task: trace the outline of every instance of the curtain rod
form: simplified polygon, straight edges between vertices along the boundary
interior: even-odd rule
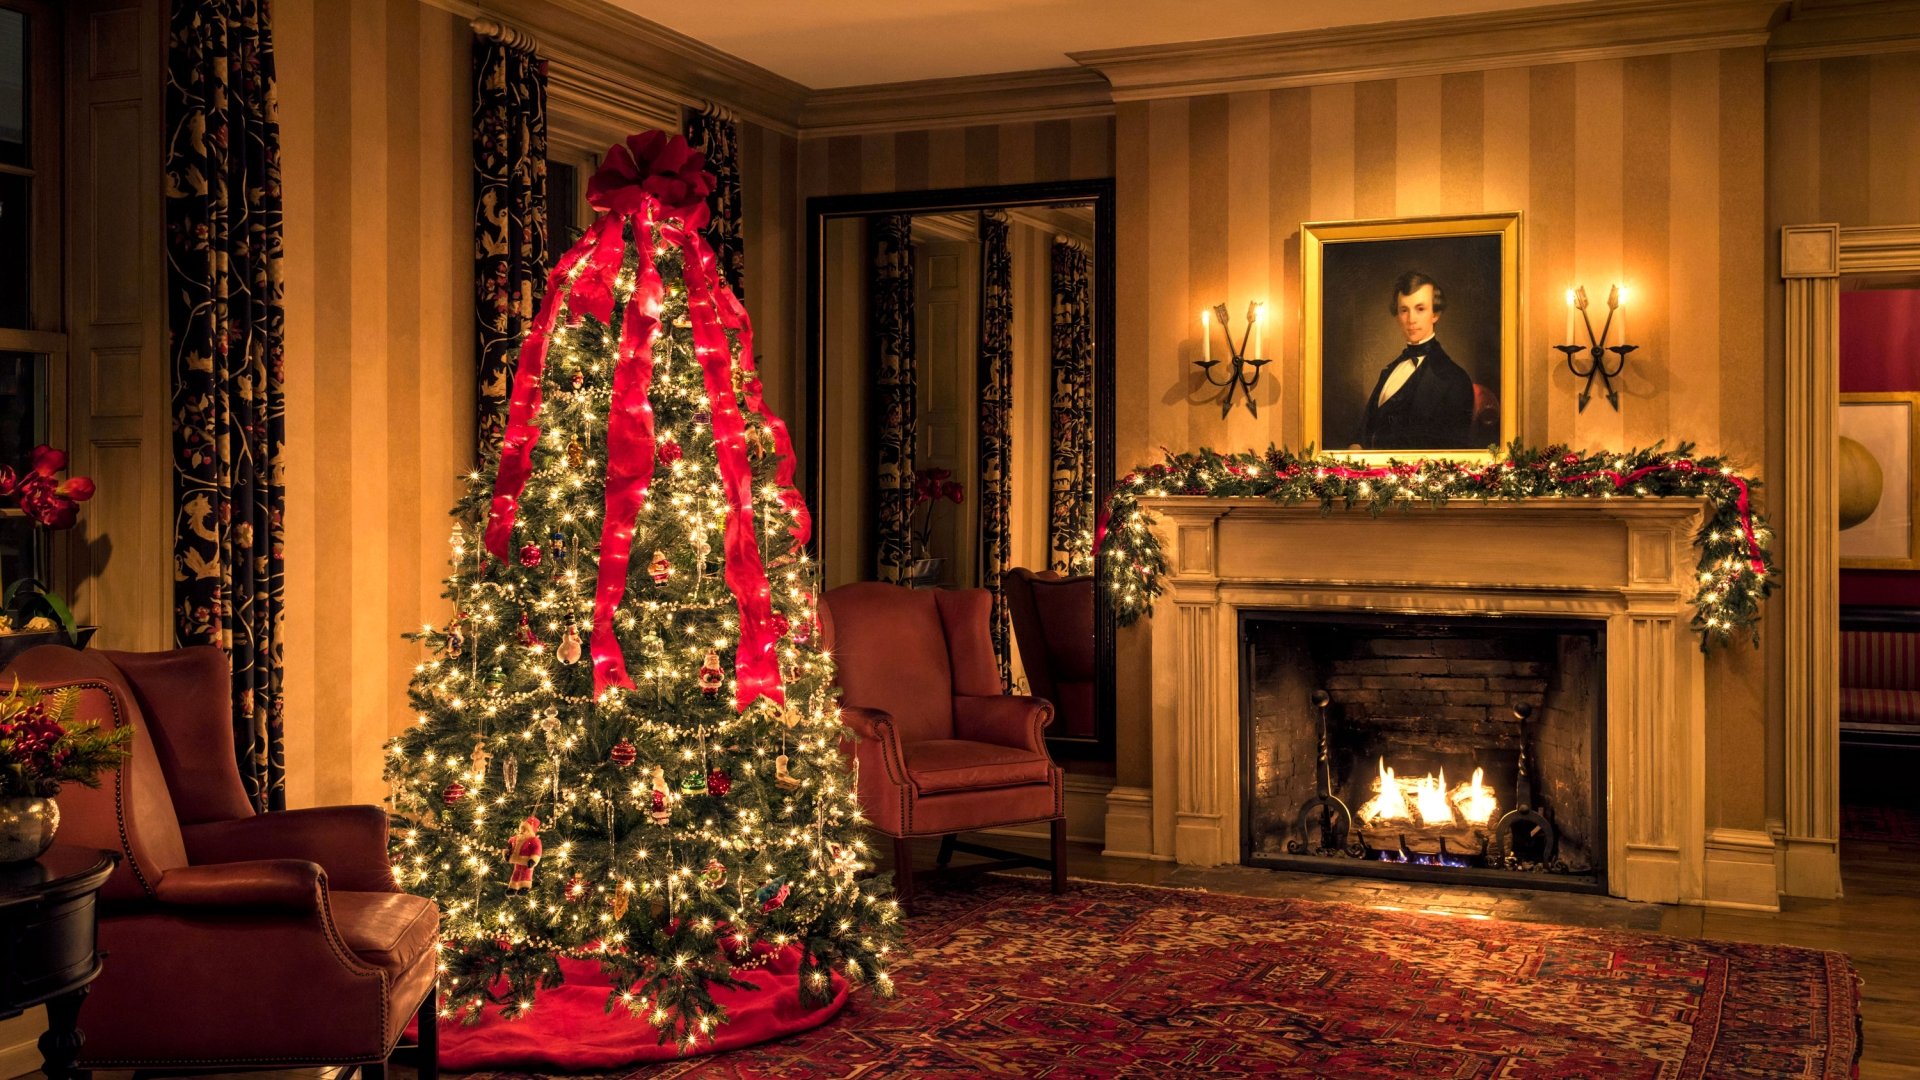
[[[510,46],[535,53],[539,52],[538,43],[531,34],[518,28],[493,19],[472,19],[470,25],[474,33],[479,37],[496,39]]]

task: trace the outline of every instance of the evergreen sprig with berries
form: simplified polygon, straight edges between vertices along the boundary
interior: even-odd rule
[[[102,772],[117,767],[127,755],[132,733],[131,727],[104,729],[96,722],[77,724],[72,721],[79,691],[67,688],[48,694],[35,687],[23,687],[16,681],[0,699],[0,798],[55,797],[64,784],[73,783],[98,788]]]

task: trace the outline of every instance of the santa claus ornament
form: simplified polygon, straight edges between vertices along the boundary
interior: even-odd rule
[[[652,768],[650,778],[650,795],[648,801],[648,816],[655,824],[666,825],[670,819],[670,794],[663,768],[657,765]]]
[[[671,576],[671,565],[664,552],[656,550],[648,564],[647,572],[654,585],[665,585]]]
[[[725,678],[717,650],[709,649],[697,676],[697,684],[702,693],[709,698],[716,697],[724,685]]]
[[[538,834],[542,824],[536,816],[530,816],[524,819],[509,842],[506,853],[507,861],[511,869],[506,887],[508,891],[524,891],[531,888],[533,871],[542,854],[543,846]]]

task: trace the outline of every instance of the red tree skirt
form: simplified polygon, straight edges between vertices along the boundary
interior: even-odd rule
[[[655,1026],[618,1006],[610,1013],[605,1008],[610,982],[593,960],[560,959],[565,984],[539,993],[533,1008],[523,1017],[507,1021],[492,1007],[476,1025],[444,1017],[439,1027],[439,1067],[446,1072],[470,1072],[485,1069],[546,1070],[569,1073],[606,1071],[629,1065],[727,1051],[775,1040],[823,1025],[843,1008],[849,995],[843,976],[833,973],[834,997],[820,1008],[808,1009],[801,1004],[798,991],[800,949],[790,945],[763,968],[741,973],[742,988],[714,988],[713,1000],[727,1011],[728,1021],[683,1056],[671,1039],[661,1045]]]

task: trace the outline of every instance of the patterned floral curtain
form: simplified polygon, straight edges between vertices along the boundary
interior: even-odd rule
[[[744,286],[746,268],[742,230],[741,189],[736,120],[730,111],[709,103],[698,110],[689,112],[684,123],[686,138],[691,146],[704,152],[707,169],[717,180],[708,199],[710,218],[708,226],[702,231],[715,253],[720,269],[737,296],[744,301],[746,294]]]
[[[1013,317],[1012,268],[1008,219],[1002,211],[985,211],[980,214],[979,230],[982,258],[982,279],[979,359],[980,384],[979,395],[980,538],[982,583],[992,595],[991,635],[1004,685],[1011,687],[1010,645],[1011,623],[1003,578],[1011,564],[1012,443],[1013,367],[1012,321]]]
[[[167,284],[174,453],[176,642],[182,646],[212,644],[227,650],[231,664],[231,702],[238,763],[250,800],[261,811],[285,808],[283,652],[284,391],[281,166],[269,0],[174,0],[171,10],[165,99]]]
[[[1091,302],[1090,257],[1086,249],[1070,241],[1057,239],[1052,248],[1053,323],[1052,343],[1051,478],[1048,531],[1050,568],[1064,574],[1091,573],[1094,524],[1093,455],[1093,311]]]
[[[472,42],[475,265],[479,444],[482,454],[498,446],[504,428],[511,376],[520,343],[533,318],[544,288],[548,259],[546,172],[547,149],[545,68],[526,38],[502,27],[499,36],[476,34]]]
[[[898,582],[905,578],[912,559],[912,498],[917,416],[917,381],[915,367],[915,301],[911,218],[904,214],[871,218],[872,268],[871,308],[876,349],[877,485],[877,576],[880,581]]]

